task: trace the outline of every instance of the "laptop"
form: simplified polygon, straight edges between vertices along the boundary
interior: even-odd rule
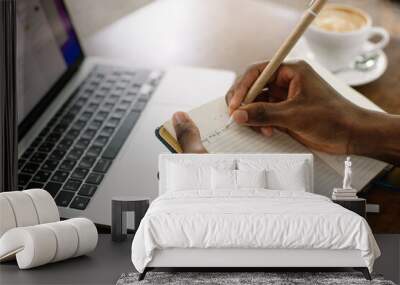
[[[18,189],[43,188],[53,196],[63,218],[84,216],[101,225],[111,225],[111,197],[123,196],[156,198],[158,192],[157,169],[158,154],[167,151],[157,140],[154,134],[155,129],[179,110],[187,110],[223,95],[233,82],[234,74],[228,71],[186,67],[173,67],[162,70],[150,70],[107,59],[85,56],[65,4],[62,0],[18,0],[17,5],[17,100],[18,134]]]

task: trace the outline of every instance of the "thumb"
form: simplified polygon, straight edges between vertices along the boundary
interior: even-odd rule
[[[252,103],[241,107],[233,113],[233,117],[236,123],[243,125],[254,126],[277,126],[281,127],[286,128],[289,120],[288,109],[288,104],[284,102],[276,103],[256,102],[258,103]]]
[[[178,112],[173,115],[173,119],[172,119],[178,142],[180,145],[184,153],[205,153],[207,152],[203,145],[201,141],[200,133],[197,127],[187,114],[183,112]]]

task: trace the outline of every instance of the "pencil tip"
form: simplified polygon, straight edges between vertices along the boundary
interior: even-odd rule
[[[232,125],[234,121],[233,117],[232,115],[229,119],[229,121],[227,123],[226,128],[228,128]]]

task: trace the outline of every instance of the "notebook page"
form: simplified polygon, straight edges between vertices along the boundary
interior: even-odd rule
[[[224,96],[190,111],[189,115],[195,123],[199,129],[202,141],[205,147],[208,151],[213,153],[218,152],[249,152],[280,153],[311,153],[308,149],[296,141],[286,134],[276,131],[274,135],[270,138],[266,138],[247,127],[241,126],[234,123],[228,128],[226,127],[229,117]],[[172,122],[168,121],[164,126],[174,137],[176,137]]]
[[[240,153],[238,152],[247,153],[311,153],[308,149],[287,135],[278,131],[276,131],[273,137],[267,138],[246,127],[236,125],[232,125],[231,127],[216,131],[207,136],[202,139],[203,144],[208,151],[214,153]]]
[[[199,128],[203,144],[209,153],[310,153],[310,150],[286,134],[278,131],[277,130],[271,138],[267,138],[246,127],[241,126],[234,124],[226,129],[226,124],[229,118],[224,98],[221,98],[199,107],[190,112],[190,116]],[[330,197],[334,187],[340,186],[342,178],[322,160],[314,155],[314,192],[323,195]],[[164,126],[171,134],[175,135],[171,122],[167,122]]]
[[[331,198],[333,188],[341,187],[343,178],[333,169],[328,165],[321,159],[316,155],[314,155],[314,192]]]

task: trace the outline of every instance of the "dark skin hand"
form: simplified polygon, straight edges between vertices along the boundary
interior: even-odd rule
[[[249,68],[245,74],[236,81],[226,96],[229,111],[233,116],[237,124],[248,126],[266,136],[266,143],[268,143],[268,137],[272,136],[274,128],[285,132],[306,146],[315,150],[333,154],[351,154],[367,156],[386,161],[393,164],[400,165],[400,116],[387,114],[371,111],[361,108],[342,97],[313,70],[307,63],[301,61],[291,64],[285,64],[281,66],[267,85],[268,89],[258,96],[256,102],[244,106],[240,105],[249,89],[268,63],[256,64]],[[201,143],[199,130],[186,113],[178,112],[173,115],[173,121],[179,142],[184,152],[193,153],[203,153],[207,152]]]

